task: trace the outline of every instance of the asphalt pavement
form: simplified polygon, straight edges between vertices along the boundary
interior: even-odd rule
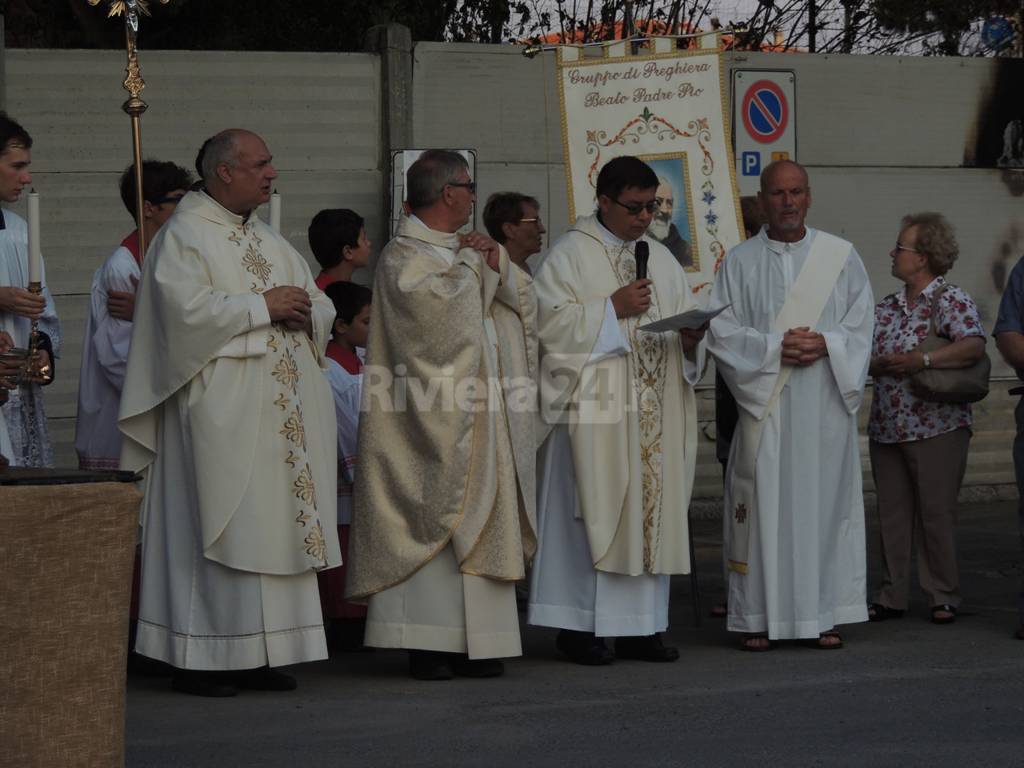
[[[965,505],[960,510],[959,543],[964,604],[956,624],[939,627],[928,622],[928,601],[917,593],[904,619],[842,626],[845,648],[828,652],[785,642],[768,653],[743,653],[721,619],[706,618],[708,608],[722,596],[720,520],[697,520],[694,527],[703,617],[696,624],[688,577],[674,578],[667,642],[678,646],[682,657],[673,665],[621,661],[607,667],[585,668],[566,662],[554,649],[555,630],[524,628],[525,657],[508,661],[504,678],[422,683],[407,677],[405,653],[389,651],[347,655],[288,669],[299,680],[299,690],[288,693],[243,692],[234,699],[202,699],[172,692],[165,676],[130,676],[127,709],[127,763],[128,767],[397,766],[1019,766],[1024,765],[1024,642],[1013,638],[1022,556],[1014,501]],[[869,586],[877,573],[876,529],[869,514]]]

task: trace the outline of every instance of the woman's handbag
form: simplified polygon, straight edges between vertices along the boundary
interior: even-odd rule
[[[982,358],[970,367],[955,369],[926,368],[910,377],[910,388],[914,395],[926,401],[945,403],[968,403],[980,401],[988,394],[991,365],[987,352],[983,352]],[[940,296],[950,284],[946,284],[933,294],[930,321],[928,333],[915,349],[925,353],[932,353],[952,343],[950,339],[939,336],[937,330],[937,322]]]

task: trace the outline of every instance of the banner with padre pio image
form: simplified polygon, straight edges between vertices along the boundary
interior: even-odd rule
[[[583,48],[563,45],[558,52],[564,150],[567,164],[569,222],[596,209],[595,189],[598,172],[609,160],[622,155],[635,155],[646,161],[658,175],[657,209],[647,234],[663,243],[680,262],[695,293],[707,296],[715,273],[726,251],[741,240],[742,227],[736,189],[728,120],[727,99],[718,47],[676,52],[673,39],[668,53],[648,52],[638,55],[615,55],[616,47],[605,48],[603,57],[583,58]],[[656,40],[655,51],[670,40]],[[625,54],[626,43],[616,49]]]

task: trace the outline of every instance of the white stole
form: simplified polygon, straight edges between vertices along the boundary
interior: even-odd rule
[[[756,464],[763,428],[769,416],[773,413],[794,366],[783,364],[770,397],[759,418],[741,408],[737,428],[740,437],[736,453],[732,461],[732,499],[735,505],[729,516],[730,529],[728,559],[728,568],[742,574],[747,573],[750,525],[755,513],[756,487]],[[850,253],[850,243],[824,232],[817,232],[807,258],[773,324],[773,331],[780,334],[797,327],[814,327],[820,318]]]

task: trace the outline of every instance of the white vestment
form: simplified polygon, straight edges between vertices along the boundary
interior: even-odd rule
[[[141,593],[136,651],[186,669],[237,669],[285,665],[327,657],[315,571],[340,564],[336,519],[336,430],[330,390],[322,371],[323,353],[335,314],[332,304],[316,286],[304,259],[284,239],[257,218],[234,215],[204,193],[188,193],[154,240],[143,266],[119,421],[124,438],[122,468],[145,473]],[[281,284],[306,289],[312,301],[312,337],[271,322],[263,292]]]
[[[771,639],[815,638],[839,624],[866,621],[865,530],[857,419],[868,367],[873,330],[874,304],[870,284],[859,256],[851,245],[846,262],[814,330],[824,335],[829,355],[808,367],[795,367],[775,406],[765,420],[757,452],[755,476],[756,513],[750,527],[748,573],[729,572],[728,630],[752,633],[767,632]],[[732,305],[710,323],[709,350],[741,409],[761,419],[781,369],[782,333],[772,332],[773,322],[807,258],[816,232],[809,228],[803,240],[790,244],[770,240],[765,231],[730,250],[715,280],[710,306]],[[731,460],[726,482],[725,511],[734,515],[730,478],[735,464]],[[731,456],[735,456],[744,432],[736,430]]]
[[[354,482],[356,469],[356,452],[362,379],[362,374],[351,374],[334,359],[327,359],[325,373],[333,395],[337,425],[338,476],[337,487],[337,525],[350,525],[352,516],[352,487]]]
[[[10,442],[10,453],[5,453],[13,466],[42,467],[53,467],[53,455],[49,437],[41,384],[27,384],[10,390],[8,402],[2,406]],[[0,230],[0,286],[28,288],[27,222],[9,210],[3,210],[1,214],[4,226]],[[55,357],[60,357],[61,331],[52,296],[47,285],[44,264],[42,279],[46,304],[43,315],[38,322],[38,329],[49,336]],[[0,311],[0,329],[10,334],[16,347],[27,348],[30,340],[31,322],[29,318]]]
[[[107,310],[108,291],[135,292],[132,278],[139,279],[140,269],[130,250],[121,244],[94,273],[91,287],[90,310],[85,324],[80,371],[75,443],[81,469],[119,469],[122,439],[116,424],[132,333],[132,322],[112,317]]]
[[[618,415],[609,423],[590,433],[577,424],[555,424],[538,454],[538,552],[533,565],[528,620],[532,624],[591,632],[599,636],[638,636],[664,631],[668,624],[669,574],[689,572],[687,512],[695,467],[696,443],[696,413],[692,385],[699,381],[704,355],[702,344],[695,362],[683,356],[677,334],[665,342],[669,353],[655,372],[665,378],[659,402],[661,434],[646,444],[647,435],[635,411]],[[569,327],[571,341],[581,340],[587,354],[576,385],[599,403],[606,396],[611,403],[622,391],[609,387],[608,365],[617,365],[628,378],[627,407],[636,393],[632,380],[640,375],[630,339],[637,325],[689,309],[693,302],[683,271],[667,249],[650,240],[649,274],[655,284],[655,306],[640,319],[618,320],[609,297],[617,288],[635,278],[634,243],[618,239],[591,216],[578,220],[576,229],[557,241],[540,265],[535,280],[539,304],[542,371],[549,371],[555,356],[572,354],[558,326]],[[620,535],[634,525],[661,530],[661,538],[644,536],[650,543],[639,557],[621,554]],[[655,504],[661,516],[653,523],[641,486],[653,484],[662,491]],[[590,542],[603,536],[593,530],[603,525],[612,535],[603,535],[610,557],[595,556]],[[583,422],[583,397],[577,391],[572,398]],[[622,480],[608,484],[604,479],[617,473]],[[659,468],[651,473],[642,456]],[[573,319],[558,319],[571,311]],[[555,370],[556,382],[565,376]]]

